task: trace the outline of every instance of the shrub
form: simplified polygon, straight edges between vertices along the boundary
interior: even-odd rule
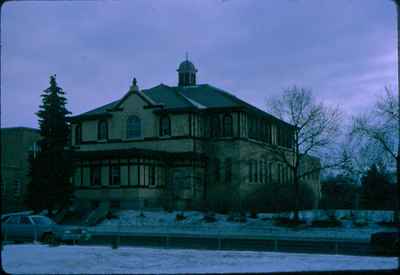
[[[216,222],[215,214],[211,212],[207,213],[206,213],[203,218],[203,220],[207,223],[211,223]]]
[[[268,185],[264,185],[260,187],[248,196],[246,198],[243,203],[246,210],[251,211],[274,213],[292,211],[295,206],[295,197],[293,185],[272,183]],[[299,192],[299,209],[312,209],[315,199],[315,195],[311,188],[307,185],[301,184]]]
[[[232,209],[232,201],[233,191],[228,189],[227,186],[223,185],[216,185],[211,187],[209,189],[207,197],[204,203],[203,209],[207,211],[210,211],[222,214],[228,214]]]
[[[355,209],[357,197],[361,189],[349,178],[342,175],[337,176],[328,178],[321,182],[321,194],[320,207],[323,209]]]
[[[353,221],[353,227],[358,227],[356,228],[365,227],[368,225],[368,222],[361,220],[355,220],[357,221]]]
[[[109,211],[106,216],[107,219],[116,219],[119,217],[113,213],[114,212]]]
[[[258,218],[257,211],[254,209],[253,208],[250,212],[250,218],[255,219],[257,219]]]
[[[301,220],[296,221],[296,220],[285,217],[277,217],[279,218],[274,218],[274,224],[278,226],[293,227],[297,227],[301,225],[305,225],[306,223],[305,221]]]
[[[339,227],[343,224],[342,223],[340,220],[336,219],[331,219],[327,220],[316,220],[312,222],[311,226],[314,227],[324,228],[335,227]]]
[[[380,221],[382,222],[377,222],[378,225],[386,227],[396,227],[399,225],[396,222],[392,221]]]
[[[232,222],[236,222],[243,223],[247,221],[247,219],[245,213],[241,212],[231,212],[228,217],[227,220],[228,221]]]
[[[179,213],[177,214],[176,215],[176,221],[181,221],[186,219],[186,218],[183,213]]]

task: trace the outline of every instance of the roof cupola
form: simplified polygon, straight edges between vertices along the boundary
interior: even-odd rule
[[[196,74],[197,70],[193,64],[193,63],[188,60],[188,57],[186,53],[186,60],[182,62],[177,70],[178,72],[178,86],[182,87],[187,86],[195,86],[196,84]]]

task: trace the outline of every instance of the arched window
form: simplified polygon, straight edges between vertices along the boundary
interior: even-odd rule
[[[101,140],[108,139],[108,125],[107,121],[103,120],[100,120],[98,124],[98,139]]]
[[[160,136],[167,136],[171,135],[171,127],[170,118],[168,116],[164,116],[160,118]]]
[[[223,135],[226,137],[231,137],[233,134],[233,123],[232,116],[229,114],[225,114],[223,120]]]
[[[82,128],[81,124],[77,124],[75,127],[75,144],[77,145],[81,143],[82,139]]]
[[[141,137],[141,122],[140,118],[134,115],[130,116],[129,116],[127,120],[127,138],[136,138]]]
[[[211,137],[216,137],[220,136],[220,121],[218,115],[212,117],[211,122]]]

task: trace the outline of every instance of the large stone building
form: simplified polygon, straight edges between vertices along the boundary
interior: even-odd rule
[[[26,191],[29,180],[28,174],[29,170],[28,156],[31,151],[35,149],[36,142],[40,139],[39,130],[25,127],[16,127],[12,128],[1,128],[1,185],[2,207],[2,212],[4,213],[18,211],[26,209],[25,203]]]
[[[195,65],[186,59],[178,68],[178,86],[170,86],[162,84],[149,89],[140,90],[134,78],[129,91],[118,100],[71,118],[72,132],[72,147],[75,152],[75,170],[73,181],[76,188],[75,196],[82,207],[94,207],[102,203],[106,203],[123,208],[158,207],[169,201],[177,208],[189,208],[198,207],[209,196],[213,186],[219,184],[233,187],[243,196],[258,186],[275,181],[285,184],[290,181],[291,177],[288,167],[274,158],[271,148],[278,148],[291,156],[292,148],[293,126],[243,101],[227,92],[208,84],[197,84]],[[319,173],[307,178],[319,197]]]

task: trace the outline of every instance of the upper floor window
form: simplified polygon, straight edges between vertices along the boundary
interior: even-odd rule
[[[267,143],[272,143],[272,139],[271,126],[268,122],[265,126],[266,135],[266,139]]]
[[[211,130],[210,128],[211,137],[216,137],[220,136],[220,121],[218,115],[217,115],[211,118]]]
[[[134,138],[141,137],[141,122],[140,118],[134,115],[130,116],[129,116],[127,120],[127,138]]]
[[[232,116],[229,114],[225,114],[223,120],[223,134],[225,137],[229,137],[233,135],[233,123]]]
[[[107,121],[103,120],[100,120],[98,124],[98,139],[101,140],[108,139],[108,125]]]
[[[82,128],[81,124],[77,124],[75,127],[75,144],[77,144],[77,145],[81,143],[82,139]]]
[[[272,124],[271,127],[271,144],[276,145],[277,143],[277,126],[274,124]]]
[[[171,135],[171,125],[170,118],[167,116],[162,116],[160,120],[160,136],[167,136]]]
[[[248,134],[250,138],[256,138],[257,136],[257,131],[258,133],[257,126],[257,119],[253,117],[249,117],[248,124]]]

